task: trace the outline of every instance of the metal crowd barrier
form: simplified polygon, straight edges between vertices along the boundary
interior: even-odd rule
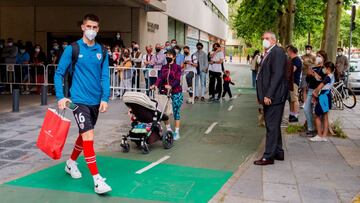
[[[4,86],[3,89],[8,91],[12,94],[13,102],[13,112],[19,112],[19,108],[20,88],[25,88],[25,91],[28,91],[35,86],[37,90],[41,95],[41,105],[47,105],[47,96],[48,88],[47,90],[48,82],[48,71],[46,66],[42,64],[0,64],[0,84]]]
[[[154,69],[140,68],[133,68],[123,67],[117,66],[119,67],[109,66],[110,76],[110,80],[111,98],[112,100],[117,97],[121,97],[126,91],[130,91],[149,92],[150,84],[150,77],[149,72]],[[185,79],[182,79],[187,76],[184,73],[182,76],[181,82],[183,89],[183,93],[187,93],[188,87]],[[195,74],[192,80],[193,92],[193,97],[191,97],[191,103],[194,103],[195,91],[195,77],[196,71],[191,71]],[[201,84],[198,85],[199,89],[200,89]]]

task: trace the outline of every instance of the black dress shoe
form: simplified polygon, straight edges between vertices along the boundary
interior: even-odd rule
[[[277,155],[273,158],[276,160],[280,161],[284,161],[284,155]]]
[[[262,158],[262,159],[255,161],[254,160],[254,165],[261,165],[261,166],[274,164],[274,160],[272,159],[268,159]]]

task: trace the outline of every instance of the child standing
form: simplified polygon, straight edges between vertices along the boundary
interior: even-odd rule
[[[230,84],[235,85],[235,83],[233,83],[230,77],[230,71],[228,70],[226,70],[224,75],[223,76],[223,81],[224,79],[223,86],[223,91],[222,98],[224,98],[228,92],[230,99],[232,98],[232,92],[231,94]]]
[[[324,142],[328,141],[327,138],[329,125],[328,114],[329,111],[332,107],[332,102],[331,89],[335,81],[334,73],[335,69],[335,65],[331,62],[327,62],[324,66],[326,66],[322,69],[322,73],[321,75],[323,79],[319,86],[314,90],[313,95],[313,101],[315,104],[315,116],[316,114],[315,120],[317,131],[317,135],[309,140],[311,141],[316,142]]]

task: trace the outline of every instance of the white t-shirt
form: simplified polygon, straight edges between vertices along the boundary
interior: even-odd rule
[[[210,64],[209,66],[209,70],[215,72],[220,72],[221,74],[222,70],[222,65],[217,63],[215,64]],[[223,52],[219,52],[215,54],[211,59],[211,61],[217,62],[221,60],[220,59],[224,60],[224,56]]]
[[[191,62],[195,64],[197,64],[198,63],[197,58],[194,54],[193,56],[189,54],[187,57],[186,55],[184,59],[184,63],[187,62]],[[185,70],[183,71],[187,72],[194,71],[196,75],[197,72],[196,67],[192,65],[188,64],[185,65]]]

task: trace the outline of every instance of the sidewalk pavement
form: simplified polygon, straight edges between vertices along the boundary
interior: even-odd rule
[[[261,157],[264,144],[259,148],[259,153],[254,155],[241,165],[238,170],[217,195],[213,198],[211,202],[247,203],[274,202],[289,202],[294,203],[298,202],[313,203],[335,203],[340,202],[349,203],[360,191],[360,161],[359,157],[360,153],[360,105],[356,105],[355,109],[335,110],[331,112],[330,116],[332,120],[341,119],[343,122],[343,129],[349,137],[346,139],[331,137],[327,143],[312,143],[307,139],[296,134],[288,134],[283,136],[285,155],[285,161],[278,161],[273,165],[263,167],[253,165],[253,161]],[[301,115],[301,120],[304,120],[303,115]]]

